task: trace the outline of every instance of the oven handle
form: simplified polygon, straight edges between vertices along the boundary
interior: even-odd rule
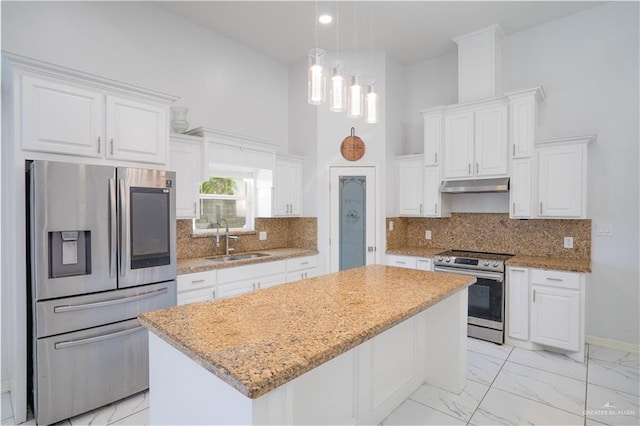
[[[497,273],[477,271],[471,271],[462,269],[441,267],[435,266],[434,271],[438,272],[442,272],[473,276],[477,278],[487,279],[492,280],[499,282],[503,282],[504,278],[503,274]]]

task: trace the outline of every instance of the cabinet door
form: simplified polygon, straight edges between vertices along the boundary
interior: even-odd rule
[[[24,75],[21,81],[22,96],[21,101],[21,116],[22,122],[21,131],[22,147],[26,150],[90,157],[102,157],[104,153],[104,97],[101,93],[78,87],[35,78]]]
[[[216,296],[217,299],[223,299],[238,296],[243,294],[248,293],[257,289],[257,281],[251,280],[241,281],[233,283],[221,285],[218,286]]]
[[[167,116],[167,108],[161,105],[142,102],[126,98],[108,95],[106,99],[106,122],[107,158],[121,160],[162,164],[166,164],[168,145],[168,136],[169,132]]]
[[[535,91],[528,96],[515,98],[510,100],[510,120],[511,154],[513,158],[527,158],[532,156],[535,137],[535,133],[537,116],[537,104]]]
[[[514,159],[512,163],[512,176],[510,182],[510,199],[511,203],[510,218],[532,218],[532,198],[533,194],[532,181],[532,160],[529,158],[522,159]]]
[[[398,212],[399,216],[421,216],[423,213],[423,164],[422,158],[414,160],[406,161],[405,160],[397,162],[398,184]]]
[[[440,164],[441,157],[440,154],[440,148],[442,140],[442,113],[437,113],[439,114],[424,115],[424,163],[428,166],[436,165]]]
[[[198,217],[199,199],[199,185],[202,180],[200,165],[202,156],[202,143],[199,141],[194,141],[172,140],[170,144],[170,169],[176,172],[176,215],[177,219],[186,219]]]
[[[580,145],[552,147],[544,147],[537,150],[538,212],[539,217],[558,217],[579,218],[585,216],[584,207],[585,176],[584,172],[586,151],[586,146]]]
[[[440,190],[441,181],[440,178],[440,167],[436,166],[424,167],[424,216],[433,217],[442,217],[442,204],[441,206],[442,197]]]
[[[506,104],[484,108],[477,110],[475,114],[475,166],[475,175],[479,177],[506,176],[508,171],[508,109]]]
[[[205,287],[200,289],[182,292],[177,292],[177,305],[181,305],[212,300],[216,299],[216,292],[215,287]]]
[[[561,288],[531,285],[531,341],[556,348],[574,351],[580,351],[580,291]]]
[[[473,124],[473,112],[464,112],[451,114],[445,116],[445,178],[459,178],[468,177],[472,175],[474,125]]]
[[[257,287],[261,289],[276,286],[287,282],[286,275],[283,273],[276,275],[272,275],[259,278],[257,283]]]
[[[289,207],[288,183],[289,175],[289,166],[286,164],[278,162],[276,165],[274,184],[274,207],[273,205],[274,215],[283,216],[288,215]]]
[[[303,165],[298,163],[294,164],[292,163],[289,168],[289,198],[291,206],[290,209],[290,214],[296,216],[300,216],[302,209],[303,183]]]
[[[508,333],[509,337],[523,340],[529,340],[529,270],[525,268],[521,268],[509,267],[507,271],[507,287],[508,300],[507,304],[508,326]]]

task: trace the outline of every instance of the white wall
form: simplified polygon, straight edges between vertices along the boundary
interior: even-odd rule
[[[544,138],[596,133],[599,140],[589,148],[588,213],[593,222],[593,230],[600,223],[613,224],[613,237],[592,236],[592,270],[587,289],[587,335],[634,344],[640,343],[639,207],[640,179],[638,168],[639,148],[639,65],[638,2],[615,2],[510,35],[502,41],[502,87],[504,91],[543,86],[547,96],[540,109],[539,138]],[[416,116],[420,109],[457,102],[457,62],[453,53],[436,58],[408,67],[407,121],[409,125],[407,153],[422,152],[422,126]],[[452,211],[488,211],[489,198],[470,194],[454,200]],[[504,200],[495,198],[499,211],[506,211]]]
[[[2,49],[16,53],[181,97],[176,104],[188,107],[190,128],[202,126],[265,139],[281,144],[283,151],[287,150],[288,118],[288,65],[211,32],[148,2],[2,2]]]
[[[638,2],[615,2],[521,32],[506,38],[503,43],[503,86],[505,90],[543,85],[547,98],[540,111],[540,138],[591,133],[597,133],[597,142],[589,148],[588,215],[592,220],[594,231],[599,223],[613,224],[613,237],[592,236],[592,272],[587,289],[587,335],[640,344],[640,280],[638,260],[639,256],[639,210],[640,178],[638,170],[639,142],[638,122],[639,112],[639,33]]]

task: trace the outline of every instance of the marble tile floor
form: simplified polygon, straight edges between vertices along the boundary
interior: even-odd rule
[[[640,358],[638,354],[622,352],[606,348],[589,345],[587,363],[581,364],[561,355],[543,351],[530,351],[505,345],[501,346],[474,339],[468,339],[467,385],[459,396],[429,385],[422,386],[382,422],[383,425],[519,425],[524,424],[547,425],[640,425]],[[58,423],[60,425],[147,425],[149,416],[148,392],[142,392],[126,399]],[[5,393],[2,397],[2,425],[14,424],[9,394]],[[23,424],[36,424],[33,420]]]

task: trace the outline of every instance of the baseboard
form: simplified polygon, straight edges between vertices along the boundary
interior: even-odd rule
[[[593,345],[600,346],[625,352],[629,352],[639,354],[640,352],[640,345],[637,345],[629,343],[611,339],[607,339],[595,336],[586,336],[586,343]]]
[[[10,386],[10,382],[9,380],[5,380],[0,382],[0,393],[4,393],[9,392],[11,388]]]

